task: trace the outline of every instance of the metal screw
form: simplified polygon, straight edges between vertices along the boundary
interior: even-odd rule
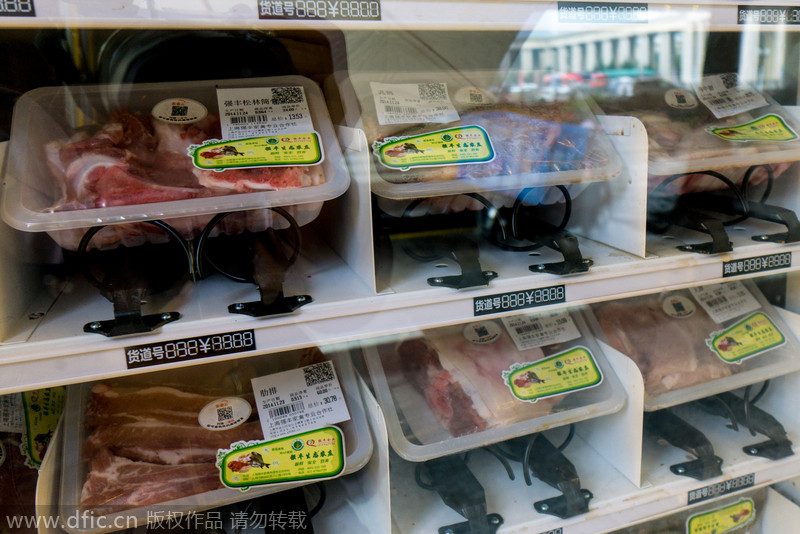
[[[540,507],[540,508],[542,511],[546,511],[549,510],[549,505],[545,504],[541,504]]]
[[[171,318],[172,316],[173,315],[169,312],[166,312],[161,315],[161,319],[163,320],[167,320]]]
[[[454,530],[450,528],[449,528],[444,531],[444,534],[454,534]]]
[[[434,278],[431,280],[435,283],[442,283],[444,279],[436,277],[438,278]]]
[[[685,467],[677,467],[676,470],[677,473],[681,473],[681,474],[685,472]]]
[[[747,451],[749,453],[747,454],[755,455],[758,451],[759,450],[755,447],[749,447]]]
[[[500,523],[500,519],[498,517],[494,516],[493,516],[491,517],[490,518],[490,522],[491,524],[496,525]]]
[[[298,302],[302,302],[306,300],[306,297],[302,295],[296,297]]]
[[[45,314],[42,312],[36,312],[29,314],[28,319],[30,320],[34,320],[42,318]]]
[[[95,330],[99,329],[101,326],[100,322],[93,322],[88,325],[90,329]]]
[[[234,309],[239,310],[245,309],[244,308],[244,304],[242,303],[238,303],[234,304]]]

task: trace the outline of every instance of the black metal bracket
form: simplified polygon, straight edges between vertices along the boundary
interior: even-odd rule
[[[479,260],[479,250],[477,245],[471,240],[465,237],[456,235],[447,237],[440,244],[446,253],[456,261],[463,272],[459,275],[455,275],[439,277],[433,277],[426,279],[429,285],[437,287],[446,287],[458,289],[487,286],[491,280],[497,278],[498,274],[494,271],[482,270]]]
[[[113,337],[150,332],[164,325],[177,320],[182,316],[177,312],[166,312],[147,315],[142,316],[140,313],[119,313],[115,306],[115,319],[111,320],[106,320],[94,321],[87,323],[83,326],[83,331],[87,333],[94,333],[103,335],[107,337]]]
[[[299,295],[288,297],[284,297],[282,291],[275,300],[269,303],[265,303],[261,301],[254,301],[242,303],[235,303],[228,306],[228,311],[231,313],[241,314],[254,317],[275,316],[288,314],[292,313],[299,308],[313,301],[310,295]]]
[[[654,412],[645,413],[644,426],[646,430],[664,439],[671,445],[686,451],[697,457],[697,460],[677,464],[670,466],[670,471],[677,475],[690,477],[699,480],[705,480],[722,474],[721,467],[723,460],[715,454],[712,444],[701,431],[691,425],[668,409],[664,409]]]
[[[564,261],[530,265],[529,271],[536,272],[563,275],[587,272],[593,264],[593,260],[583,257],[580,250],[577,237],[564,230],[557,230],[549,236],[548,241],[544,244],[563,255]]]
[[[534,508],[538,513],[552,515],[561,519],[565,519],[575,515],[572,511],[577,503],[582,499],[585,504],[581,508],[583,510],[577,513],[584,513],[588,511],[588,503],[593,498],[593,494],[588,489],[581,489],[578,498],[569,498],[565,495],[563,495],[540,501],[534,502]]]
[[[746,454],[776,460],[793,455],[792,444],[784,428],[778,420],[766,411],[754,405],[754,401],[749,401],[729,392],[724,392],[717,395],[696,401],[691,404],[710,414],[733,419],[735,423],[749,429],[754,436],[758,433],[768,437],[767,441],[760,443],[746,446],[742,449]]]
[[[474,522],[472,523],[468,521],[440,527],[438,530],[438,534],[471,534],[476,531]],[[488,534],[495,534],[504,521],[502,517],[498,514],[488,514],[486,517],[486,525],[484,531]],[[484,528],[482,524],[480,528]]]
[[[796,214],[792,211],[782,207],[760,203],[751,203],[749,204],[751,217],[781,224],[787,227],[787,232],[754,236],[751,239],[762,242],[766,241],[783,244],[800,242],[800,224]]]
[[[418,464],[415,469],[415,478],[418,485],[424,489],[436,491],[445,504],[468,520],[466,522],[441,527],[438,533],[443,534],[447,532],[477,534],[494,534],[503,522],[502,516],[495,514],[487,514],[487,509],[485,492],[482,486],[461,457],[457,455],[452,455],[446,457],[438,458]],[[428,480],[423,480],[422,472]]]

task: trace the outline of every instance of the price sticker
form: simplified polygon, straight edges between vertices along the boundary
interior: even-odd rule
[[[0,0],[0,17],[36,17],[35,5],[33,0]]]
[[[252,379],[252,387],[255,394],[256,405],[265,439],[270,440],[337,423],[350,419],[343,392],[340,385],[332,361],[326,361],[303,367]]]

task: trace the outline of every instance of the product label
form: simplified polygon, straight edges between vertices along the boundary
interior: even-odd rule
[[[383,166],[404,171],[414,167],[424,167],[486,163],[494,159],[495,153],[488,135],[484,129],[478,126],[468,126],[453,128],[410,137],[390,137],[373,143],[373,151]]]
[[[0,432],[21,433],[24,431],[24,424],[21,394],[16,393],[0,396]]]
[[[304,89],[301,85],[286,87],[230,88],[217,89],[217,95],[223,139],[227,140],[266,136],[274,136],[292,133],[303,133],[315,131]]]
[[[769,317],[762,312],[756,312],[723,331],[714,333],[707,342],[708,346],[722,359],[729,363],[734,363],[753,356],[769,351],[786,343],[785,336]]]
[[[648,22],[649,3],[628,3],[558,1],[558,21],[568,23],[626,23],[643,24]]]
[[[773,114],[769,114],[744,124],[736,126],[730,126],[715,128],[709,128],[707,131],[721,138],[732,141],[775,141],[779,142],[796,140],[798,136],[794,131],[780,116]]]
[[[316,165],[323,161],[324,157],[319,135],[315,132],[294,134],[222,141],[212,140],[199,145],[193,145],[188,149],[194,164],[197,168],[221,171],[232,168],[246,168],[268,166],[293,166]]]
[[[694,302],[688,298],[681,295],[672,295],[665,297],[662,301],[662,310],[669,316],[675,318],[685,318],[690,317],[695,313],[696,309]]]
[[[217,466],[220,471],[220,478],[224,486],[246,490],[248,487],[309,480],[329,479],[340,475],[345,469],[344,437],[338,428],[331,426],[265,442],[240,442],[233,444],[231,449],[219,451],[217,455]]]
[[[230,429],[240,425],[248,419],[252,411],[250,404],[245,399],[238,397],[227,397],[218,399],[211,402],[201,409],[198,415],[198,421],[200,425],[209,430],[218,431]]]
[[[792,252],[782,253],[760,256],[728,261],[723,262],[722,277],[730,277],[773,270],[790,267],[792,263]]]
[[[734,115],[765,106],[768,104],[765,98],[759,92],[740,80],[737,73],[726,73],[703,77],[700,83],[696,88],[697,97],[718,119]]]
[[[527,290],[483,296],[473,298],[473,310],[474,316],[478,316],[510,311],[519,310],[566,302],[565,285],[559,285]]]
[[[758,309],[761,307],[758,301],[742,283],[737,281],[691,288],[689,290],[715,323],[720,324]]]
[[[602,382],[602,374],[589,350],[583,347],[576,347],[558,354],[532,363],[516,363],[508,370],[502,373],[503,379],[515,397],[523,401],[534,402],[539,399],[597,386]]]
[[[5,0],[0,2],[0,16],[13,17],[11,16],[30,17],[34,17],[36,16],[34,0]]]
[[[482,321],[480,322],[472,323],[465,326],[462,332],[464,337],[471,343],[482,345],[494,343],[500,338],[502,331],[499,325],[492,321]]]
[[[40,466],[64,408],[66,389],[62,387],[55,387],[21,393],[24,412],[25,426],[21,447],[22,452],[26,459],[25,464],[30,467],[36,468]]]
[[[665,92],[664,97],[666,104],[673,108],[680,109],[692,109],[698,107],[698,101],[693,93],[680,89],[671,89]]]
[[[744,475],[689,491],[687,495],[687,505],[691,505],[718,497],[724,495],[749,488],[755,486],[755,473]]]
[[[138,368],[175,362],[256,350],[254,330],[250,329],[196,337],[125,347],[124,351],[128,369]]]
[[[749,499],[743,499],[736,503],[714,510],[690,516],[687,521],[686,528],[686,534],[724,534],[732,531],[754,520],[755,516],[755,509],[754,502]]]
[[[409,123],[445,123],[457,121],[459,116],[448,96],[446,83],[390,84],[371,82],[370,85],[374,100],[378,122],[382,125]]]
[[[178,98],[171,98],[162,101],[156,104],[151,111],[151,115],[156,119],[164,122],[180,124],[187,124],[198,121],[206,117],[208,113],[206,107],[201,103],[192,99]]]
[[[277,20],[354,20],[377,21],[381,20],[381,0],[375,0],[258,0],[259,19]]]
[[[741,25],[743,24],[766,25],[796,25],[800,24],[800,8],[796,7],[778,6],[755,6],[739,5],[738,10],[737,23]]]
[[[565,311],[556,311],[534,314],[528,314],[502,318],[502,321],[519,351],[570,341],[580,338],[581,334],[569,313]]]
[[[265,439],[270,440],[340,422],[350,419],[343,393],[332,362],[326,361],[303,367],[252,379],[252,386],[255,396],[258,413]]]

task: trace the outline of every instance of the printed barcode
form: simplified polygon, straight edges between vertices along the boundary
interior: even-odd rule
[[[293,403],[289,405],[272,408],[268,410],[268,414],[270,418],[274,418],[290,414],[304,409],[304,404],[301,400],[301,402]]]
[[[516,327],[516,333],[521,334],[528,333],[534,331],[540,331],[544,328],[538,323],[532,323],[532,324]]]
[[[469,96],[470,103],[483,103],[484,99],[483,98],[483,94],[481,93],[470,93]]]
[[[303,370],[306,386],[309,387],[325,382],[334,380],[335,376],[332,364],[329,360],[325,362],[322,362],[303,368]]]
[[[250,115],[239,117],[230,117],[231,124],[251,123],[258,122],[268,122],[270,118],[266,115],[256,114],[258,115]]]
[[[732,98],[728,97],[721,97],[723,98],[713,99],[715,100],[710,100],[710,103],[714,105],[722,105],[727,104],[734,101]]]
[[[447,99],[447,94],[446,85],[443,83],[422,83],[418,85],[419,97],[424,100],[442,100]]]
[[[706,303],[708,307],[715,307],[720,305],[725,304],[728,302],[727,298],[723,296],[721,296],[716,298],[708,300]]]
[[[230,406],[225,407],[217,408],[217,418],[218,422],[222,422],[227,421],[233,418],[233,408],[234,407]]]
[[[417,111],[414,107],[400,106],[385,106],[385,110],[387,113],[408,114],[412,114]]]
[[[272,96],[271,103],[274,105],[300,103],[304,101],[304,93],[302,87],[283,87],[281,88],[272,88]]]

